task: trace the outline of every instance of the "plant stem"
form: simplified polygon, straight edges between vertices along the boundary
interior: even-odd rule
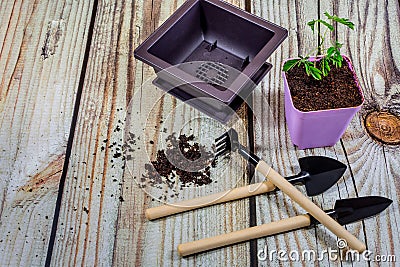
[[[317,48],[317,54],[314,56],[317,57],[318,55],[318,53],[322,55],[325,54],[325,49],[324,44],[326,37],[326,35],[329,29],[328,28],[326,29],[325,30],[323,34],[318,30],[318,35],[320,39],[320,41]],[[316,67],[316,61],[314,61],[314,67]]]
[[[324,48],[323,44],[326,38],[326,34],[328,33],[328,29],[326,29],[323,35],[322,41],[323,40],[321,43],[321,49],[322,47],[321,52],[321,54],[324,54],[325,52],[325,46]]]
[[[316,49],[311,50],[311,52],[309,52],[306,56],[307,59],[309,57],[316,52],[318,52],[318,48],[314,48]]]

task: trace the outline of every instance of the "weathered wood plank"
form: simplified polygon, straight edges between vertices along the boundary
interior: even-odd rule
[[[171,189],[167,189],[165,183],[162,189],[149,185],[143,188],[142,176],[145,172],[143,167],[150,159],[154,160],[155,152],[165,146],[165,138],[173,133],[195,134],[199,143],[211,146],[214,138],[226,130],[220,123],[214,122],[197,111],[179,102],[147,82],[141,88],[134,96],[131,103],[132,113],[127,129],[133,136],[136,144],[129,147],[134,150],[126,155],[130,158],[127,162],[122,195],[125,201],[121,205],[119,216],[114,265],[122,265],[134,262],[139,265],[192,265],[199,264],[208,265],[212,264],[223,265],[236,261],[239,266],[248,265],[248,246],[244,245],[219,250],[183,259],[177,253],[176,248],[179,243],[207,237],[248,227],[247,207],[247,201],[239,201],[223,205],[219,205],[181,214],[150,222],[143,218],[145,208],[164,204],[223,191],[237,186],[246,184],[246,163],[237,155],[232,155],[229,162],[221,162],[216,169],[211,169],[211,176],[213,183],[204,186],[179,189],[179,183]],[[246,139],[245,125],[234,125],[240,131],[242,142]],[[157,200],[165,195],[166,199]],[[153,105],[144,104],[153,101]],[[132,251],[139,251],[135,255]],[[153,146],[150,141],[154,142]]]
[[[281,77],[281,67],[285,59],[308,53],[316,45],[317,41],[306,24],[310,20],[318,17],[318,1],[305,1],[300,5],[294,1],[281,2],[278,9],[273,3],[267,3],[256,0],[253,4],[254,12],[290,30],[289,37],[275,53],[270,60],[274,67],[254,95],[254,113],[259,126],[255,128],[256,152],[268,161],[273,167],[284,175],[293,175],[299,171],[297,158],[309,155],[325,155],[339,160],[346,163],[346,157],[339,143],[332,148],[324,148],[308,150],[299,150],[291,143],[285,122],[283,90],[283,83]],[[266,253],[282,250],[288,253],[292,251],[300,253],[307,250],[313,251],[317,254],[329,248],[336,249],[336,237],[322,226],[318,226],[311,229],[305,229],[259,240],[258,245],[259,252],[266,249]],[[257,218],[259,224],[275,221],[306,212],[279,192],[264,196],[258,197],[257,207],[258,213]],[[350,172],[346,172],[343,179],[334,187],[328,190],[323,194],[313,198],[313,201],[324,209],[330,209],[334,205],[334,201],[340,197],[355,196],[356,192],[351,180]],[[280,265],[284,262],[276,254],[271,259],[267,256],[265,260],[259,262],[263,265],[270,266]],[[307,265],[338,265],[341,261],[331,262],[325,256],[321,261],[307,262]],[[358,226],[356,230],[350,229],[350,231],[364,238]],[[289,262],[295,266],[305,264],[294,260]],[[305,193],[303,186],[298,189]]]
[[[398,247],[400,240],[400,226],[398,221],[399,211],[399,172],[399,158],[400,146],[387,146],[374,141],[366,132],[364,121],[366,114],[374,110],[388,110],[396,115],[400,114],[399,101],[400,73],[398,65],[400,61],[400,52],[395,48],[400,39],[399,1],[358,1],[354,2],[332,1],[320,7],[336,13],[343,17],[347,17],[356,24],[355,31],[348,30],[339,32],[338,37],[339,41],[344,41],[343,53],[349,55],[352,60],[366,99],[365,105],[352,122],[342,139],[351,170],[353,181],[357,187],[358,195],[362,196],[371,195],[379,195],[387,197],[393,200],[391,207],[377,217],[364,221],[367,247],[372,253],[371,257],[378,255],[395,255],[398,261],[400,254]]]
[[[42,266],[45,260],[57,194],[58,185],[65,156],[65,151],[84,52],[91,13],[91,2],[54,1],[0,1],[0,89],[0,206],[0,265],[5,266],[27,265],[32,266]]]
[[[121,2],[101,1],[98,7],[89,60],[84,84],[75,137],[63,194],[63,202],[60,208],[60,215],[52,258],[52,265],[111,265],[113,242],[115,234],[115,220],[118,208],[119,188],[123,170],[123,162],[122,157],[113,158],[122,145],[122,126],[125,115],[125,100],[130,88],[127,83],[131,83],[128,66],[134,55],[129,46],[133,35],[129,27],[135,2]]]
[[[150,201],[151,196],[159,196],[152,188],[147,188],[147,193],[139,189],[134,177],[138,180],[144,172],[143,165],[149,161],[149,155],[145,154],[146,147],[149,154],[153,155],[163,140],[160,134],[165,138],[168,134],[182,130],[185,133],[192,132],[201,139],[207,137],[209,143],[211,138],[216,137],[215,126],[204,122],[200,125],[196,125],[196,119],[200,113],[176,100],[150,85],[151,80],[155,78],[151,69],[146,82],[143,78],[141,87],[135,86],[136,93],[131,104],[133,110],[131,119],[133,126],[128,125],[127,130],[135,134],[137,141],[141,137],[143,144],[138,146],[132,155],[133,161],[128,161],[124,180],[123,193],[124,201],[121,205],[119,215],[117,236],[114,259],[114,265],[126,265],[134,262],[138,265],[185,265],[223,265],[230,264],[235,260],[239,266],[249,265],[248,246],[244,245],[234,248],[228,248],[184,259],[177,255],[176,248],[179,243],[214,235],[247,227],[248,223],[246,201],[242,201],[199,210],[178,215],[152,222],[146,221],[143,217],[144,208],[162,204],[155,201]],[[167,201],[175,201],[217,192],[233,187],[238,183],[245,183],[246,179],[243,175],[243,160],[240,166],[229,165],[222,178],[220,173],[212,172],[213,179],[219,178],[218,183],[198,188],[192,188],[179,192],[179,196],[172,198],[168,195]],[[136,122],[148,123],[145,132]],[[154,140],[155,144],[149,147],[148,140]],[[167,9],[168,4],[163,1],[163,9]],[[139,110],[135,115],[134,108],[139,106]],[[162,133],[164,126],[167,132],[163,136]],[[137,23],[141,23],[142,19],[138,16]],[[149,112],[151,107],[155,107],[153,111]],[[149,119],[148,114],[153,114]],[[133,215],[131,210],[136,210]],[[139,251],[133,254],[132,251]],[[140,98],[136,96],[140,93]],[[191,127],[193,131],[188,131]],[[138,148],[142,148],[139,153]]]
[[[178,257],[175,250],[178,243],[208,235],[205,230],[210,221],[215,222],[214,230],[208,234],[216,234],[243,228],[248,223],[246,201],[221,206],[154,222],[148,222],[144,217],[144,210],[151,202],[132,177],[132,172],[140,174],[144,173],[144,164],[149,162],[144,150],[151,148],[148,144],[135,152],[127,163],[125,170],[123,156],[119,154],[123,150],[125,121],[137,122],[137,127],[132,130],[149,138],[155,138],[160,132],[159,115],[166,117],[172,108],[182,103],[168,96],[157,101],[160,90],[153,88],[149,91],[142,88],[154,74],[153,70],[133,57],[133,49],[178,7],[184,1],[143,1],[115,3],[103,0],[98,7],[94,37],[82,99],[70,164],[66,180],[52,261],[53,265],[63,264],[84,265],[151,265],[158,264],[171,265],[180,264],[184,265],[205,264],[215,262],[222,264],[236,260],[240,266],[249,263],[247,245],[227,249],[190,259],[183,259]],[[170,114],[169,130],[181,125],[183,119],[191,114],[197,116],[194,109],[185,107],[182,115],[179,111]],[[228,176],[214,188],[201,188],[198,194],[231,187],[235,180]],[[152,131],[144,131],[139,127],[140,123],[147,123],[153,127],[158,126]],[[134,98],[133,113],[126,117],[128,102]],[[146,110],[154,107],[153,118],[146,121]],[[180,197],[192,197],[195,192],[187,192]],[[193,129],[198,132],[200,128],[194,123]],[[246,181],[246,177],[237,177],[242,182]]]

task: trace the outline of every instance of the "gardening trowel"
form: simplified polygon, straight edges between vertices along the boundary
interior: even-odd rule
[[[322,193],[328,189],[340,179],[346,170],[346,165],[334,159],[322,156],[309,156],[298,159],[301,170],[299,174],[284,178],[292,184],[304,184],[308,196],[314,196]],[[145,211],[147,219],[152,220],[178,213],[212,205],[223,203],[230,201],[261,194],[275,190],[276,187],[269,181],[266,181],[249,185],[232,189],[222,192],[202,197],[156,207],[150,208]]]
[[[182,256],[186,256],[197,253],[249,240],[268,236],[314,225],[319,222],[309,214],[304,214],[298,216],[292,217],[278,221],[233,232],[182,244],[178,245],[178,253]],[[384,197],[374,196],[368,196],[370,197],[348,198],[350,199],[337,200],[333,209],[325,211],[325,214],[336,220],[339,224],[344,225],[376,215],[386,209],[393,201]],[[348,240],[344,239],[343,244],[347,245]]]
[[[359,240],[336,221],[322,210],[308,198],[299,191],[289,182],[264,161],[259,158],[238,142],[238,133],[233,129],[231,129],[220,137],[216,139],[217,145],[217,155],[221,155],[232,151],[236,151],[254,165],[255,169],[282,191],[295,202],[308,212],[317,220],[332,232],[338,237],[346,240],[350,248],[362,252],[366,250],[365,244]]]

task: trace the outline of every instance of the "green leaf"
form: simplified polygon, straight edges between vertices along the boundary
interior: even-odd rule
[[[343,58],[340,54],[339,56],[337,56],[338,67],[342,67]]]
[[[315,24],[317,23],[321,23],[327,27],[330,31],[333,31],[334,29],[333,25],[332,25],[326,21],[320,19],[316,20],[315,19],[313,20],[308,22],[307,25],[311,27],[311,29],[313,32],[314,34],[315,28]]]
[[[341,62],[342,64],[343,59],[340,52],[340,48],[342,47],[342,44],[338,42],[336,42],[335,45],[327,49],[327,56],[328,60],[332,61],[333,64],[337,67],[341,67]]]
[[[338,62],[336,60],[332,59],[329,60],[333,63],[334,66],[338,67]]]
[[[305,70],[307,75],[310,76],[311,72],[310,71],[310,65],[308,63],[304,62]]]
[[[310,74],[312,75],[314,79],[319,80],[323,79],[322,78],[321,74],[313,72]]]
[[[325,62],[325,69],[327,70],[327,74],[331,69],[329,65],[329,63],[326,59]]]
[[[309,25],[311,29],[314,34],[316,20],[311,20],[313,21],[310,21],[307,23],[308,27]]]
[[[327,12],[324,13],[327,18],[337,22],[346,26],[353,30],[354,30],[354,23],[350,22],[349,19],[345,18],[339,18],[339,17],[335,15],[331,15]]]
[[[332,19],[332,21],[334,16],[331,15],[326,11],[325,10],[324,14],[328,19]]]
[[[336,59],[336,62],[337,60],[340,64],[343,60],[343,58],[339,51],[336,51],[335,56],[334,54],[334,58]]]
[[[328,72],[325,66],[325,65],[326,64],[321,62],[321,71],[323,76],[327,76],[328,74]]]
[[[283,71],[287,72],[288,71],[296,65],[301,59],[291,59],[293,60],[289,60],[284,63],[283,67]]]
[[[319,80],[323,79],[322,78],[321,74],[322,74],[321,70],[320,70],[317,68],[313,66],[309,66],[309,67],[311,74],[314,78],[314,79]]]
[[[327,50],[327,57],[329,58],[334,54],[336,50],[335,47],[329,47]]]
[[[311,74],[313,78],[317,80],[321,80],[322,78],[321,74],[317,72],[312,71]]]
[[[331,60],[333,64],[337,67],[341,67],[342,65],[343,58],[340,53],[336,53],[330,58],[330,62]]]
[[[329,23],[323,20],[317,20],[324,25],[331,31],[335,30],[334,29],[333,25],[332,25]]]
[[[327,57],[324,57],[321,61],[321,69],[323,76],[327,76],[330,70],[329,61]]]
[[[336,41],[335,46],[338,50],[339,49],[343,46],[343,44]]]

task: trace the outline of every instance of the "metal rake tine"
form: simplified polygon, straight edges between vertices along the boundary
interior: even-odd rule
[[[217,138],[216,137],[215,142],[217,146],[222,142],[224,142],[225,139],[229,137],[229,136],[227,132],[225,133]]]
[[[227,149],[222,149],[220,152],[219,150],[215,156],[215,158],[216,158],[230,151]]]
[[[218,143],[217,143],[215,147],[217,152],[218,152],[224,148],[225,146],[226,148],[227,142],[220,142]]]
[[[224,142],[221,142],[217,144],[215,148],[216,148],[217,152],[218,152],[222,150],[229,149],[230,145],[230,142],[228,141]]]
[[[219,151],[223,148],[230,145],[230,141],[229,140],[225,141],[226,140],[221,140],[220,142],[215,145],[217,146],[215,146],[217,151]]]
[[[216,140],[218,139],[216,146],[216,152],[215,158],[220,156],[228,152],[230,152],[231,145],[230,143],[229,136],[226,134],[224,134],[224,135],[216,139]]]

